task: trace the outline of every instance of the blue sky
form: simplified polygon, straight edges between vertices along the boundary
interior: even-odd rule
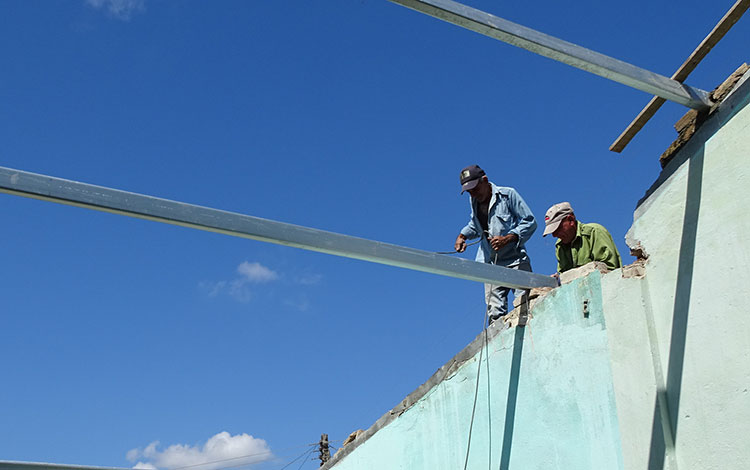
[[[669,102],[620,156],[607,148],[649,99],[646,94],[554,62],[382,0],[276,1],[61,0],[3,2],[0,26],[0,165],[433,251],[448,250],[468,217],[467,197],[459,195],[458,170],[478,162],[496,184],[516,187],[539,219],[553,202],[570,201],[582,221],[597,221],[610,229],[627,264],[632,260],[623,241],[636,203],[659,173],[658,157],[677,134],[671,126],[686,110]],[[4,254],[0,279],[0,459],[168,469],[203,461],[264,452],[256,469],[280,468],[326,432],[335,441],[372,424],[480,333],[484,312],[480,284],[0,194]],[[668,76],[672,74],[734,2],[630,2],[503,2],[475,0],[470,5]],[[744,17],[694,72],[687,83],[710,91],[746,59],[750,22]],[[538,232],[527,246],[536,272],[555,271],[554,242]]]

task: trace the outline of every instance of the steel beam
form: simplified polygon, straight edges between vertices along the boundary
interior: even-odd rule
[[[535,53],[674,102],[696,109],[707,109],[711,102],[706,91],[688,86],[666,77],[599,53],[506,20],[451,0],[390,0],[390,1]]]
[[[750,7],[750,0],[737,0],[736,2],[713,29],[673,75],[672,79],[682,83],[710,51],[715,46]],[[611,151],[620,153],[666,101],[660,97],[653,97],[646,106],[636,117],[610,147]]]
[[[314,251],[452,277],[515,288],[552,287],[556,285],[553,279],[549,276],[521,271],[405,247],[220,210],[42,175],[0,167],[0,192],[139,218]]]
[[[48,463],[32,462],[6,461],[0,461],[0,470],[133,470],[129,469],[114,467],[104,467],[90,466],[72,465]]]

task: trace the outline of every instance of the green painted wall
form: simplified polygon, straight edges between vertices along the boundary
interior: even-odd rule
[[[478,397],[467,468],[534,469],[680,469],[725,470],[750,468],[750,312],[747,306],[750,292],[750,251],[746,240],[750,231],[750,218],[745,213],[750,194],[750,85],[748,79],[729,97],[671,162],[636,210],[628,240],[631,246],[639,244],[649,256],[644,268],[627,267],[602,275],[596,270],[553,291],[534,306],[528,326],[508,329],[489,328],[487,341],[482,335],[326,465],[337,470],[400,469],[464,469],[479,364]],[[588,300],[588,317],[583,314],[583,303]]]
[[[599,272],[558,289],[534,309],[534,317],[527,326],[498,331],[494,327],[481,363],[478,398],[470,451],[468,468],[487,468],[491,451],[492,468],[597,469],[623,469],[603,313]],[[479,355],[475,353],[455,370],[438,370],[436,380],[447,374],[446,378],[431,388],[401,415],[375,432],[334,467],[338,470],[357,469],[460,469],[464,466],[477,375]],[[484,337],[480,335],[473,344],[475,348],[482,346]],[[583,314],[584,300],[588,300],[588,319]],[[491,414],[491,429],[487,422]]]
[[[631,244],[639,241],[649,255],[645,279],[621,279],[612,275],[605,275],[602,286],[626,468],[663,468],[738,469],[750,468],[750,360],[750,312],[747,305],[750,292],[750,251],[747,240],[750,229],[750,217],[745,216],[745,203],[750,197],[750,106],[750,82],[746,82],[710,121],[706,122],[666,171],[669,175],[636,211],[629,237]]]

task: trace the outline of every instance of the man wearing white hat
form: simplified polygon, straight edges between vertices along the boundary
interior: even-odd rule
[[[594,223],[582,223],[577,220],[571,206],[568,202],[561,202],[550,207],[545,216],[545,230],[543,236],[550,234],[559,239],[556,243],[556,255],[558,262],[558,272],[561,273],[594,261],[605,263],[609,269],[616,269],[622,266],[621,258],[610,233],[602,225]]]

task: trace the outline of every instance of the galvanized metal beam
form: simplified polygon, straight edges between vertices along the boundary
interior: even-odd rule
[[[451,0],[390,0],[390,1],[535,53],[674,102],[696,109],[704,109],[710,106],[711,102],[706,91],[685,85],[669,78],[630,64],[506,20]]]
[[[672,79],[682,83],[710,51],[715,46],[750,7],[750,0],[737,0],[736,2],[673,75]],[[609,148],[614,152],[621,152],[633,138],[653,116],[664,103],[664,99],[660,97],[653,97],[645,107],[615,141]]]
[[[32,462],[8,461],[0,461],[0,470],[132,470],[128,469],[115,467],[104,467],[90,466],[72,465],[48,463]]]
[[[549,276],[521,271],[405,247],[245,215],[103,187],[8,168],[0,167],[0,192],[150,220],[325,253],[457,278],[515,288],[552,287],[556,285],[554,280]]]

